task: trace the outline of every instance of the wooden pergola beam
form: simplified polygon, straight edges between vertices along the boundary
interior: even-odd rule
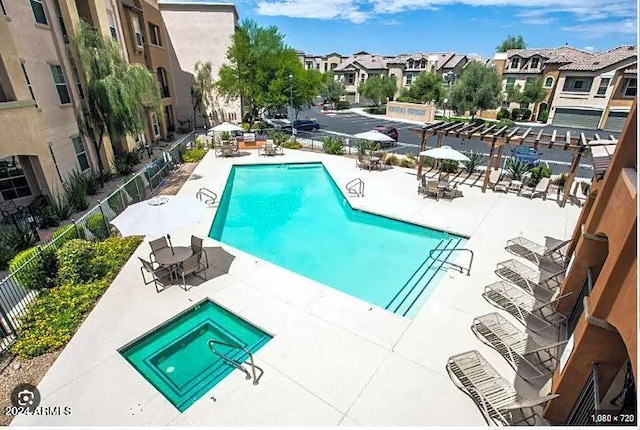
[[[494,124],[485,129],[480,132],[480,136],[484,138],[489,132],[495,128],[496,128],[497,124]]]
[[[514,137],[514,135],[516,135],[520,128],[521,127],[517,127],[512,130],[511,130],[507,136],[507,141]]]
[[[467,130],[473,127],[475,125],[471,123],[466,123],[463,127],[457,130],[456,131],[456,137],[460,137],[459,136],[462,132]]]
[[[472,137],[472,135],[483,128],[484,128],[484,124],[480,124],[482,125],[479,125],[466,132],[467,138]]]
[[[565,206],[569,196],[571,188],[573,184],[575,178],[575,174],[581,158],[583,150],[573,153],[573,158],[565,183],[564,191],[563,196],[561,202],[561,208]]]
[[[493,143],[492,142],[487,162],[487,166],[485,172],[482,188],[482,192],[485,193],[486,191],[487,186],[489,182],[490,174],[492,169],[493,161],[493,156],[495,148],[495,144]]]
[[[493,137],[497,137],[502,135],[509,127],[507,126],[505,126],[503,127],[493,134]]]
[[[587,141],[584,132],[581,132],[580,135],[580,143],[583,147],[587,145]]]
[[[423,151],[426,146],[426,140],[429,138],[426,138],[427,133],[427,129],[423,129],[418,154]],[[423,163],[424,156],[418,155],[417,181],[418,180],[420,180],[422,175]]]

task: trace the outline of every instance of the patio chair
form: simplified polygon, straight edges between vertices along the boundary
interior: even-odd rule
[[[509,181],[500,179],[502,173],[498,170],[492,170],[490,174],[488,183],[489,187],[495,192],[501,191],[507,193],[509,186]]]
[[[423,174],[420,179],[420,183],[418,185],[418,194],[426,194],[428,186],[427,187],[426,175]]]
[[[528,197],[532,199],[540,195],[543,197],[543,200],[546,200],[547,193],[550,185],[550,178],[542,178],[535,188],[527,187],[523,188],[520,192],[520,195]]]
[[[170,248],[167,240],[164,236],[157,239],[150,241],[149,243],[151,250],[149,257],[150,262],[155,262],[155,253],[162,249]]]
[[[153,263],[138,257],[141,263],[142,263],[142,267],[140,268],[144,284],[147,285],[153,283],[158,293],[160,292],[159,285],[164,289],[168,283],[170,283],[172,276],[171,270],[169,268],[161,267],[155,267]],[[145,271],[151,276],[151,280],[147,280],[145,276]]]
[[[547,244],[543,245],[530,240],[524,237],[520,236],[507,241],[507,246],[504,248],[509,252],[533,262],[537,265],[547,261],[564,267],[566,263],[565,253],[567,246],[571,243],[571,239],[567,240],[559,240],[548,237]]]
[[[530,425],[547,424],[543,417],[538,412],[536,408],[559,396],[557,394],[534,398],[523,398],[509,382],[496,371],[478,351],[471,350],[449,357],[446,365],[446,369],[452,382],[475,402],[488,425],[493,426],[499,425],[512,426],[522,423]]]
[[[560,295],[559,290],[553,295],[549,301],[542,301],[538,299],[517,287],[505,281],[499,281],[486,286],[482,295],[489,303],[498,308],[505,310],[513,316],[526,327],[535,332],[540,332],[552,327],[557,329],[562,327],[567,318],[555,310],[557,303],[571,294],[571,293]],[[534,326],[538,326],[537,330]]]
[[[457,196],[458,192],[456,183],[449,183],[446,188],[441,188],[441,191],[442,197],[446,199],[451,201],[452,200]]]
[[[497,263],[495,272],[499,277],[516,285],[532,295],[535,295],[536,289],[540,289],[548,293],[552,293],[559,287],[561,280],[558,278],[565,273],[565,269],[559,266],[555,267],[555,272],[542,269],[541,270],[535,269],[515,259],[511,259]]]
[[[356,163],[357,167],[361,169],[365,168],[369,170],[371,170],[371,159],[361,154],[357,155]]]
[[[438,186],[439,182],[438,180],[431,180],[427,182],[425,197],[433,197],[437,200],[438,200],[440,196],[441,190]]]
[[[543,346],[538,343],[526,333],[517,328],[499,313],[495,312],[477,317],[473,321],[471,328],[474,333],[480,340],[500,353],[516,372],[524,379],[528,381],[543,382],[549,377],[557,365],[560,349],[567,341],[558,342]]]
[[[177,276],[180,276],[182,279],[183,289],[187,291],[186,281],[186,277],[193,274],[200,277],[205,280],[207,280],[206,275],[206,268],[200,261],[201,257],[200,253],[192,255],[182,262],[178,268]],[[204,276],[199,276],[198,273],[204,273]]]
[[[193,254],[196,255],[196,254],[200,255],[204,255],[205,261],[205,268],[209,268],[208,258],[206,253],[203,248],[203,239],[192,235],[191,238],[191,249]]]
[[[229,144],[224,144],[226,145],[222,145],[221,150],[221,155],[224,157],[230,157],[234,156],[234,146]]]

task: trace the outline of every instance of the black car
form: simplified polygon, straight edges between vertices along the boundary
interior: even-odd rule
[[[313,120],[308,120],[296,120],[293,122],[293,127],[298,131],[316,131],[320,129],[320,125],[317,121]],[[282,130],[286,131],[291,132],[292,126],[290,124],[282,127]]]

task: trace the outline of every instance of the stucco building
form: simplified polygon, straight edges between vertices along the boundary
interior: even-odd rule
[[[451,76],[451,83],[458,76],[469,61],[466,55],[451,53],[422,53],[404,54],[397,56],[387,62],[389,76],[395,77],[399,94],[402,88],[409,87],[418,75],[424,72],[429,73],[435,73],[444,78],[447,75]]]
[[[159,6],[168,35],[166,48],[175,89],[175,117],[178,122],[193,122],[193,106],[191,98],[191,88],[195,81],[194,76],[195,64],[199,61],[211,61],[213,78],[215,80],[222,65],[227,63],[227,51],[231,45],[238,21],[237,10],[233,4],[198,2],[178,2],[160,1]],[[214,94],[213,104],[208,110],[209,120],[215,122],[227,121],[234,122],[241,122],[241,109],[240,100],[227,100]],[[205,124],[204,118],[196,114],[196,123],[199,127]]]
[[[334,70],[346,57],[344,57],[339,54],[334,52],[323,56],[313,55],[307,54],[303,51],[297,50],[296,54],[304,68],[308,70],[314,69],[322,73]]]
[[[360,96],[358,89],[359,85],[371,76],[388,76],[388,70],[387,63],[391,57],[372,54],[362,51],[352,55],[346,59],[334,69],[335,78],[341,81],[345,87],[346,96],[346,100],[352,103],[366,103],[366,100]]]

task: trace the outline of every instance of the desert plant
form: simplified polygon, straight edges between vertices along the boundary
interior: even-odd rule
[[[459,167],[459,162],[454,160],[442,160],[440,164],[440,167],[443,172],[452,173],[454,173],[458,171]]]
[[[499,120],[506,118],[506,119],[510,118],[510,114],[509,110],[505,108],[501,108],[498,113],[496,118]]]
[[[387,165],[399,166],[400,160],[398,156],[394,154],[390,154],[384,159],[384,163]]]
[[[369,141],[362,139],[358,139],[356,143],[356,147],[359,153],[363,155],[371,155],[371,153],[380,149],[380,145],[378,143]]]
[[[505,165],[506,170],[513,180],[520,181],[525,173],[529,172],[532,166],[530,164],[518,159],[514,158],[509,158]]]
[[[529,172],[530,176],[527,182],[527,185],[535,187],[541,180],[543,178],[551,178],[552,170],[548,167],[538,166],[533,168]]]
[[[193,141],[191,145],[191,148],[194,149],[201,149],[205,148],[205,143],[203,138],[201,137],[203,136],[197,136]]]
[[[29,223],[25,221],[18,221],[14,223],[3,225],[0,231],[0,241],[11,246],[16,252],[29,248],[36,244],[38,240],[38,238]]]
[[[422,166],[425,167],[433,167],[435,164],[435,159],[434,159],[431,157],[427,157],[423,156],[422,159]]]
[[[466,154],[469,159],[462,162],[467,172],[472,173],[476,170],[477,167],[485,162],[486,158],[480,153],[472,150],[467,153]]]
[[[283,148],[294,149],[298,149],[302,148],[302,144],[296,141],[286,141],[281,144],[281,145]]]
[[[289,142],[289,136],[285,133],[279,130],[275,130],[277,131],[272,131],[268,133],[268,136],[273,140],[274,144],[278,146],[283,146],[288,140]]]
[[[206,150],[203,148],[194,148],[189,150],[188,150],[184,153],[182,157],[184,162],[187,163],[196,163],[202,160],[206,154]]]
[[[24,288],[29,289],[36,290],[53,287],[57,276],[58,264],[56,253],[49,247],[40,247],[39,246],[29,248],[17,254],[11,261],[9,265],[9,272],[13,274],[15,280]]]
[[[69,202],[67,196],[63,193],[52,194],[51,203],[51,207],[58,218],[61,221],[69,219],[69,218],[73,212],[73,208]]]
[[[99,174],[92,169],[89,171],[84,173],[85,186],[87,195],[93,196],[97,195],[98,189],[99,184],[101,179]]]
[[[82,211],[87,209],[89,205],[89,202],[87,198],[86,184],[84,175],[76,170],[74,170],[69,175],[66,181],[64,182],[63,187],[66,198],[70,205],[77,211]]]
[[[549,114],[549,110],[546,109],[539,113],[538,119],[540,122],[545,123],[547,122]]]
[[[98,213],[88,217],[86,221],[86,226],[89,231],[100,241],[105,240],[109,235],[109,229],[105,219],[103,215]]]
[[[56,227],[60,225],[60,220],[55,211],[51,205],[41,206],[37,211],[37,214],[39,222],[38,227],[44,229],[51,227]]]
[[[410,168],[414,168],[416,165],[416,161],[413,159],[406,157],[402,157],[399,162],[400,167]]]
[[[342,138],[337,136],[333,137],[334,136],[327,136],[323,138],[322,145],[325,153],[337,155],[342,155],[344,152],[344,142]]]

